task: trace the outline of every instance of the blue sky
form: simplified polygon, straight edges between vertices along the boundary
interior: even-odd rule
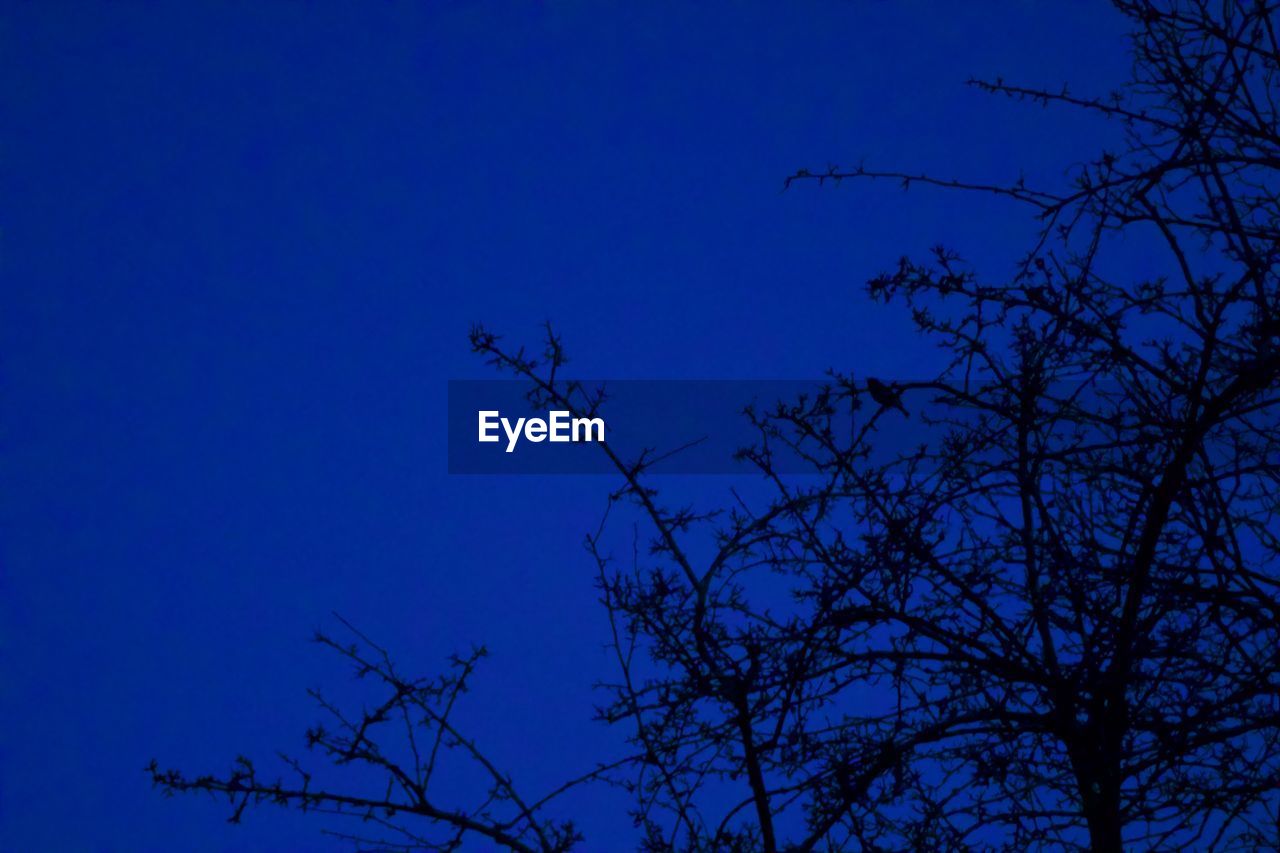
[[[832,2],[799,4],[425,3],[7,3],[3,6],[3,245],[0,644],[0,849],[90,851],[336,850],[307,818],[262,812],[231,828],[220,805],[158,797],[141,770],[150,758],[196,770],[222,768],[231,757],[297,747],[313,715],[304,689],[348,677],[306,640],[335,609],[366,629],[414,669],[430,672],[448,651],[483,641],[493,652],[462,719],[532,788],[562,779],[616,744],[616,735],[590,723],[593,680],[608,676],[604,624],[580,541],[602,510],[609,480],[595,477],[466,478],[446,474],[445,381],[491,375],[467,350],[466,330],[478,320],[516,340],[534,341],[543,319],[559,326],[581,375],[627,378],[780,378],[817,376],[828,367],[887,375],[917,374],[936,360],[899,312],[870,304],[860,286],[872,274],[939,241],[959,248],[993,277],[1006,273],[1028,230],[1023,212],[992,200],[876,185],[780,188],[792,170],[858,162],[983,179],[1057,178],[1115,132],[1077,116],[987,97],[962,85],[973,74],[1105,93],[1127,70],[1120,20],[1105,4]],[[625,802],[603,793],[578,801],[595,850],[626,846]],[[713,496],[724,483],[710,477],[670,487]]]

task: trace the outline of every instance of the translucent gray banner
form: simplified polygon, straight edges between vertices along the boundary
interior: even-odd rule
[[[611,474],[617,471],[613,457],[631,465],[644,454],[652,463],[649,474],[745,474],[759,470],[749,461],[738,457],[741,449],[758,445],[762,435],[743,411],[749,406],[761,413],[773,411],[778,404],[793,405],[801,399],[812,399],[830,380],[644,380],[578,381],[585,394],[575,397],[572,410],[541,398],[536,406],[529,400],[530,382],[511,380],[449,381],[448,394],[448,469],[452,474]],[[938,430],[896,410],[884,412],[877,425],[877,446],[887,452],[909,449]],[[812,465],[796,455],[778,451],[773,464],[778,473],[811,473]],[[585,409],[586,396],[603,387],[606,397],[593,417]],[[853,424],[851,412],[836,415],[834,424]],[[906,407],[912,405],[912,394],[903,394]],[[919,394],[922,403],[930,396]]]

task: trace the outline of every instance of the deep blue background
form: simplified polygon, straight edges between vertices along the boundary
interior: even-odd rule
[[[470,729],[533,790],[585,767],[617,739],[589,720],[594,679],[607,675],[605,628],[579,541],[601,511],[609,480],[589,477],[464,478],[446,475],[444,412],[446,379],[490,376],[465,345],[472,321],[532,342],[543,319],[556,320],[583,375],[646,378],[814,377],[828,367],[889,375],[919,374],[935,359],[898,310],[871,306],[859,289],[864,278],[940,240],[962,248],[994,276],[1006,273],[1027,229],[1024,212],[986,199],[872,185],[779,190],[794,169],[857,161],[987,179],[1054,178],[1115,131],[1071,115],[990,98],[961,85],[972,74],[1105,93],[1128,66],[1118,18],[1103,3],[904,4],[841,2],[802,4],[79,4],[47,2],[3,5],[3,313],[0,851],[334,850],[309,819],[263,811],[230,828],[224,809],[196,799],[163,801],[141,771],[150,757],[196,770],[221,768],[234,754],[297,748],[312,714],[303,689],[347,676],[305,640],[337,609],[425,672],[450,650],[483,640],[494,653],[463,713]],[[601,793],[580,812],[596,850],[626,847],[625,801]],[[674,487],[707,493],[723,487],[711,478]]]

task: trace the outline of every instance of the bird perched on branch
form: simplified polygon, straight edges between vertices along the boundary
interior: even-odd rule
[[[882,409],[897,409],[906,417],[910,417],[902,402],[901,394],[896,385],[887,384],[873,377],[868,377],[866,382],[867,390],[870,396]]]

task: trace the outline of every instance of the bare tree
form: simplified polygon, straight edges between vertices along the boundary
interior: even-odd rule
[[[1263,2],[1116,2],[1133,26],[1134,76],[1119,92],[1101,98],[977,80],[990,93],[1106,115],[1122,126],[1126,143],[1077,169],[1067,190],[977,184],[861,168],[797,173],[788,183],[888,179],[996,194],[1027,206],[1043,227],[1011,276],[989,281],[944,247],[921,261],[906,259],[868,285],[873,298],[908,305],[919,328],[947,354],[947,368],[929,382],[884,383],[838,374],[818,394],[749,414],[760,438],[744,455],[773,487],[774,499],[761,507],[741,500],[714,512],[667,506],[648,475],[655,458],[626,459],[605,446],[624,483],[610,498],[644,520],[647,546],[621,552],[607,525],[588,537],[620,667],[600,716],[629,728],[636,755],[588,776],[626,781],[634,793],[645,850],[1096,849],[1253,849],[1280,845],[1280,432],[1280,312],[1276,6]],[[389,711],[419,695],[381,658],[352,657],[393,691],[386,709],[348,727],[339,740],[316,740],[331,758],[380,766],[407,799],[370,802],[258,782],[251,765],[222,778],[152,772],[165,789],[224,792],[241,808],[255,799],[413,816],[516,849],[568,849],[577,839],[571,826],[546,827],[494,770],[496,798],[513,813],[447,811],[428,804],[420,770],[388,763],[366,734]],[[554,333],[534,357],[477,328],[471,345],[499,368],[528,379],[534,401],[588,415],[606,404],[600,393],[561,379],[565,351]],[[1125,234],[1158,240],[1166,274],[1143,282],[1123,279],[1111,258]],[[889,458],[877,451],[883,427],[909,410],[930,424],[933,439]],[[802,456],[812,476],[785,477],[775,462],[782,453]],[[447,687],[430,687],[421,704],[435,708]]]

